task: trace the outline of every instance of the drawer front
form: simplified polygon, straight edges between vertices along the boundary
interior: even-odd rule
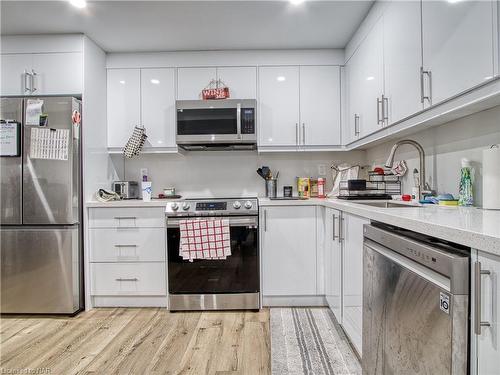
[[[138,262],[165,261],[165,254],[166,250],[165,241],[165,228],[95,228],[90,230],[90,262]]]
[[[91,295],[166,295],[166,263],[91,263]]]
[[[151,207],[147,208],[141,207],[135,208],[124,208],[111,207],[107,208],[91,208],[89,214],[89,224],[90,228],[132,228],[136,227],[153,228],[161,228],[165,227],[165,219],[164,208],[160,207]]]

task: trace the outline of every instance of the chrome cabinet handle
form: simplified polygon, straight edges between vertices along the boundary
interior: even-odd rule
[[[338,228],[339,236],[338,235],[339,242],[342,242],[344,239],[343,227],[344,219],[341,213],[339,216],[338,224]]]
[[[332,216],[333,223],[332,224],[332,233],[333,241],[336,241],[334,240],[340,237],[336,234],[335,225],[336,220],[336,216],[334,213]]]
[[[31,92],[31,73],[29,73],[26,69],[24,72],[24,92]]]
[[[264,231],[267,232],[267,211],[268,210],[264,209]]]
[[[489,275],[492,273],[488,270],[481,270],[481,263],[477,261],[475,264],[475,315],[474,330],[476,335],[481,335],[481,327],[487,327],[491,326],[491,322],[483,321],[481,319],[481,275]]]
[[[117,278],[114,280],[119,281],[139,281],[139,279],[137,278]]]
[[[432,72],[429,70],[425,70],[422,66],[420,69],[420,75],[421,103],[424,104],[425,100],[428,100],[429,104],[432,105]],[[424,75],[428,75],[429,85],[429,95],[427,96],[425,92],[425,84]]]
[[[138,246],[134,244],[115,244],[114,247],[119,248],[124,247],[135,248]]]
[[[381,110],[380,108],[382,104],[382,100],[378,97],[377,98],[377,123],[379,124],[383,123],[383,119],[381,117]],[[383,112],[383,109],[382,110]]]
[[[31,88],[32,86],[31,92],[33,92],[37,91],[37,88],[35,86],[37,73],[32,68],[31,78],[32,84]]]
[[[387,126],[389,118],[388,117],[388,98],[383,95],[382,96],[382,121],[383,125]]]
[[[114,217],[114,219],[120,220],[124,219],[123,220],[129,219],[127,220],[134,220],[137,218],[133,216],[116,216],[118,217]]]
[[[299,125],[298,123],[294,124],[296,125],[296,144],[298,147],[299,143]]]
[[[305,136],[306,132],[305,127],[305,123],[302,123],[302,144],[305,145],[305,138],[306,140]]]
[[[360,116],[357,114],[355,114],[354,117],[354,130],[355,136],[358,136],[360,134],[359,127],[359,122]]]

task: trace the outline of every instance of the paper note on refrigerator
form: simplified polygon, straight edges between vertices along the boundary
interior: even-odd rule
[[[35,99],[28,99],[26,102],[25,125],[40,125],[40,117],[42,114],[42,109],[44,101],[43,100]]]
[[[30,154],[30,159],[68,160],[69,146],[69,137],[70,133],[69,129],[32,128],[31,131]]]

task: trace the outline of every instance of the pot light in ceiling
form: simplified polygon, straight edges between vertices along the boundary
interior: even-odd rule
[[[447,0],[448,3],[452,3],[452,4],[460,2],[462,0]]]
[[[120,84],[124,84],[127,83],[123,80],[120,80],[119,82]]]
[[[368,81],[374,80],[375,77],[371,76],[369,76],[365,79]]]
[[[291,4],[295,5],[299,5],[305,2],[305,0],[289,0]]]
[[[277,81],[282,82],[286,80],[287,79],[283,76],[278,76],[276,79]]]
[[[160,84],[160,81],[157,79],[151,79],[150,81],[151,83],[156,85]]]
[[[87,4],[86,0],[69,0],[69,3],[75,7],[80,9],[85,8]]]

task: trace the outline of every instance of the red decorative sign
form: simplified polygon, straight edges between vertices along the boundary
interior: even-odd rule
[[[203,89],[202,92],[202,96],[204,100],[222,99],[226,99],[230,97],[229,89],[228,87],[224,87],[222,88],[211,88]]]

